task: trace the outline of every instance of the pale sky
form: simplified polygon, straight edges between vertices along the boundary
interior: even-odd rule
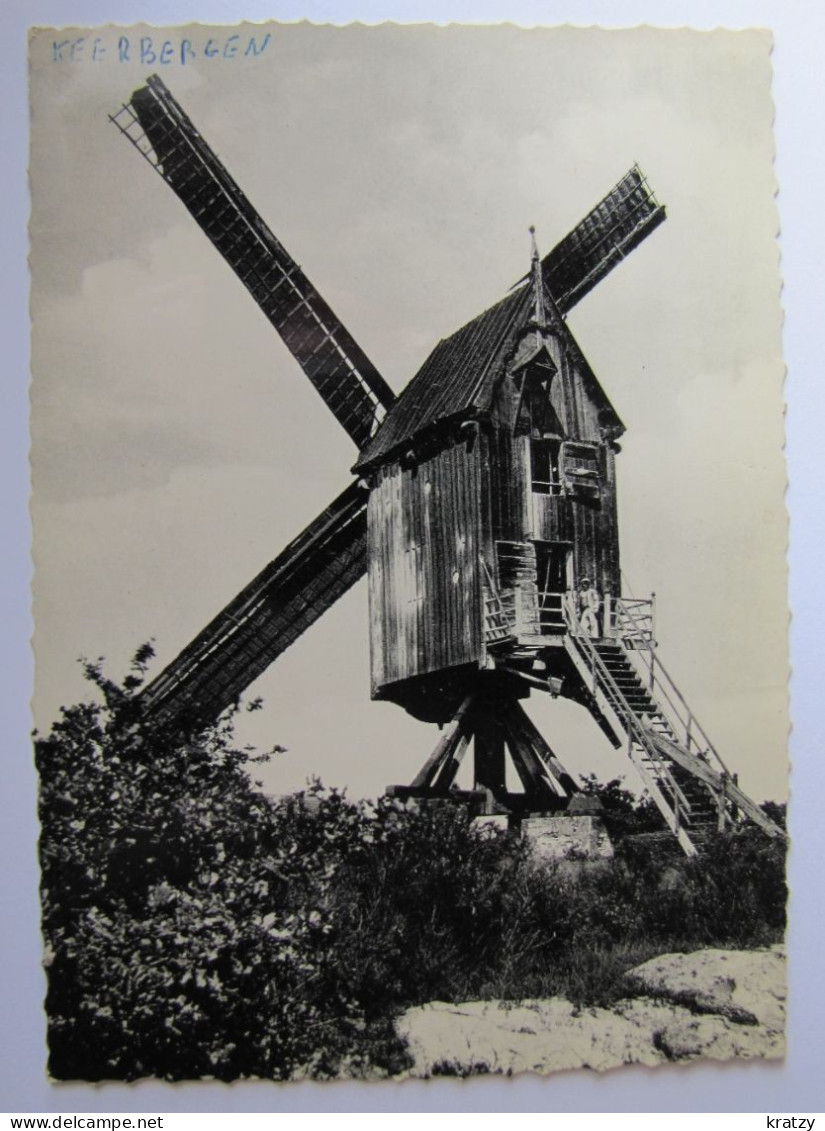
[[[162,77],[259,211],[395,389],[400,391],[435,343],[502,295],[527,269],[531,223],[545,252],[638,160],[668,212],[668,220],[571,314],[570,327],[628,429],[617,464],[624,574],[635,595],[658,594],[660,656],[742,786],[756,798],[785,799],[787,763],[785,540],[779,281],[768,35],[764,33],[398,27],[328,29],[305,26],[275,27],[269,48],[256,59],[201,58],[167,66]],[[249,296],[179,203],[105,118],[158,66],[116,61],[117,31],[99,32],[108,55],[53,63],[53,35],[43,31],[32,47],[33,460],[36,579],[37,724],[47,727],[60,705],[86,694],[76,657],[104,655],[116,675],[142,641],[155,636],[159,669],[346,485],[356,451]],[[311,773],[359,797],[411,779],[436,741],[437,731],[369,698],[366,586],[362,581],[250,688],[266,709],[244,721],[244,738],[289,749],[259,775],[273,792],[299,788]],[[570,771],[636,779],[581,707],[535,696],[527,707]]]

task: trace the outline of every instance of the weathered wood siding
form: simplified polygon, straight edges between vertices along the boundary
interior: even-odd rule
[[[570,500],[574,533],[573,542],[574,554],[573,563],[574,578],[577,583],[584,577],[589,577],[604,593],[609,592],[615,596],[620,593],[620,574],[615,477],[615,457],[608,445],[600,445],[600,496],[597,502],[585,500]]]
[[[532,493],[532,530],[531,537],[537,540],[552,542],[572,542],[573,531],[568,501],[563,496]]]
[[[518,542],[524,540],[532,523],[531,512],[529,439],[525,436],[514,436],[510,411],[512,394],[506,381],[498,403],[493,409],[491,434],[484,441],[487,461],[484,488],[486,509],[490,517],[490,536],[487,547],[491,552],[495,542],[501,540]]]
[[[542,515],[542,531],[536,530],[531,537],[546,537],[550,534],[573,543],[573,570],[574,584],[587,575],[601,590],[616,594],[620,592],[619,549],[616,501],[615,455],[603,437],[599,398],[572,336],[564,333],[553,338],[551,350],[558,372],[552,388],[551,400],[565,427],[568,440],[597,444],[599,472],[599,489],[597,498],[579,498],[569,494],[556,504],[555,522],[547,511]],[[539,504],[549,509],[550,503]]]
[[[482,654],[483,611],[479,573],[480,501],[480,444],[475,440],[450,447],[410,468],[392,462],[377,472],[368,506],[368,538],[372,687],[374,697],[386,685],[440,669],[478,661]]]
[[[587,575],[605,592],[620,593],[619,550],[616,501],[615,454],[603,434],[600,396],[572,338],[564,331],[551,336],[550,352],[557,371],[550,388],[550,401],[569,441],[595,445],[599,474],[597,491],[577,493],[566,488],[561,495],[532,493],[529,438],[515,433],[514,420],[518,394],[512,378],[504,376],[491,415],[491,433],[487,441],[488,467],[486,485],[492,542],[533,540],[571,543],[573,548],[572,568],[574,584]]]

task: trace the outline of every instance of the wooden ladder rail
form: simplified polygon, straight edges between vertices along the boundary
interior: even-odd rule
[[[479,554],[479,559],[484,576],[484,586],[489,592],[489,598],[483,593],[485,604],[485,645],[495,645],[512,638],[512,629],[504,609],[502,600],[489,566],[483,554]],[[488,613],[487,606],[488,599],[492,607]]]
[[[714,793],[718,792],[724,798],[730,801],[739,808],[764,832],[772,838],[787,839],[787,834],[766,815],[738,786],[729,776],[718,774],[714,769],[663,736],[650,731],[651,740],[664,754],[705,783]]]

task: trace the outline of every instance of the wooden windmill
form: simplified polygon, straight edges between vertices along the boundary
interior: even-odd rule
[[[563,320],[567,312],[666,218],[636,165],[546,257],[533,250],[531,272],[505,298],[439,344],[398,398],[254,209],[159,78],[153,75],[111,119],[167,183],[240,278],[358,449],[354,481],[230,603],[144,691],[145,701],[161,717],[210,722],[366,572],[369,578],[372,697],[394,701],[416,717],[446,727],[433,753],[410,785],[391,788],[401,798],[464,798],[488,812],[551,813],[565,812],[579,788],[520,705],[533,690],[565,696],[583,704],[615,746],[624,748],[683,850],[692,855],[706,832],[748,816],[772,836],[782,834],[739,788],[665,670],[655,650],[652,603],[621,596],[614,459],[624,427]],[[454,787],[459,764],[472,746],[475,788],[463,793]],[[507,789],[507,757],[523,786],[518,792]]]

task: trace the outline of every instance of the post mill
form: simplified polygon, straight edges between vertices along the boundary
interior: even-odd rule
[[[621,594],[615,463],[624,426],[568,329],[566,314],[666,218],[637,165],[542,259],[533,241],[531,271],[502,300],[438,344],[401,395],[397,396],[254,209],[158,76],[152,76],[111,119],[171,188],[250,293],[358,449],[352,483],[240,593],[142,693],[157,716],[200,724],[212,721],[355,582],[368,573],[372,697],[393,701],[416,717],[444,727],[437,745],[411,784],[390,788],[398,798],[466,800],[487,811],[520,815],[574,812],[579,787],[521,706],[532,691],[565,696],[583,705],[615,747],[624,749],[683,851],[695,854],[707,833],[749,818],[771,837],[783,834],[741,790],[673,682],[655,649],[653,602]],[[456,790],[456,774],[472,746],[474,789]],[[507,758],[523,788],[507,788]]]

